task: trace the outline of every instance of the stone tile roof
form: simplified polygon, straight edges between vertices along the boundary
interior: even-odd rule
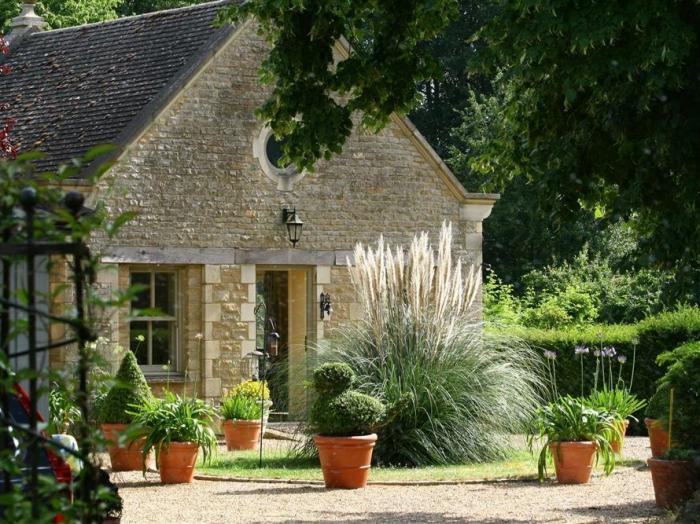
[[[191,7],[124,18],[112,21],[58,30],[33,33],[20,38],[7,60],[13,69],[10,75],[0,76],[0,102],[9,103],[11,108],[6,114],[17,120],[12,136],[20,152],[39,150],[45,155],[36,165],[41,170],[55,169],[59,165],[80,156],[96,145],[110,143],[124,146],[162,105],[166,103],[197,70],[199,66],[231,32],[231,27],[218,28],[212,27],[217,11],[228,1],[224,0]]]

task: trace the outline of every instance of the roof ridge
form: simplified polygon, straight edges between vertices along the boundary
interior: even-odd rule
[[[234,0],[214,0],[208,2],[177,8],[156,11],[134,15],[120,17],[116,19],[55,29],[39,31],[34,32],[28,36],[32,37],[46,35],[52,35],[58,33],[81,30],[86,28],[106,26],[142,18],[146,18],[159,16],[192,10],[200,9],[217,5],[224,5],[232,2]]]

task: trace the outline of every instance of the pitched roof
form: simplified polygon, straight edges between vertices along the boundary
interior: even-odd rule
[[[149,108],[166,102],[197,69],[199,64],[230,34],[231,27],[215,28],[212,24],[218,10],[229,1],[222,0],[196,6],[123,18],[112,21],[26,35],[18,41],[7,61],[13,68],[11,74],[0,77],[0,102],[11,104],[7,115],[17,120],[12,136],[20,151],[40,150],[46,156],[36,164],[40,170],[54,169],[59,165],[82,155],[92,147],[103,143],[127,144],[139,119],[143,119]]]

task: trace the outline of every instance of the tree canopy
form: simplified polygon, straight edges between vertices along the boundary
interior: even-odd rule
[[[700,92],[698,81],[700,4],[693,0],[632,0],[624,2],[549,0],[514,0],[501,3],[499,11],[481,31],[481,73],[499,76],[500,101],[497,121],[489,128],[489,139],[469,161],[470,168],[489,177],[495,186],[503,186],[514,177],[524,177],[537,185],[536,204],[542,212],[560,216],[578,212],[582,207],[595,211],[598,216],[632,218],[647,242],[649,260],[673,263],[681,259],[691,266],[696,265],[700,251],[700,221],[696,220],[700,201]]]
[[[252,15],[259,21],[261,33],[273,47],[262,65],[261,78],[273,87],[271,95],[259,110],[259,117],[269,122],[276,135],[287,138],[284,147],[285,159],[300,168],[312,169],[316,161],[340,152],[353,127],[354,115],[366,129],[378,130],[387,123],[392,112],[407,113],[417,102],[417,82],[436,77],[439,72],[437,63],[422,45],[442,32],[452,19],[458,16],[459,0],[250,0],[240,5],[232,5],[222,13],[221,21],[236,20]],[[356,51],[340,62],[334,54],[334,46],[341,37],[347,38]]]

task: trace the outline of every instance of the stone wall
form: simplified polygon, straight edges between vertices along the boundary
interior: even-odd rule
[[[276,184],[265,175],[253,153],[253,144],[263,125],[253,114],[270,91],[258,84],[257,70],[268,48],[249,23],[183,92],[126,153],[100,184],[100,196],[113,214],[134,210],[140,215],[121,231],[116,244],[122,246],[174,246],[255,249],[265,248],[280,249],[289,247],[282,219],[282,208],[286,203],[295,205],[305,225],[299,249],[352,249],[356,242],[375,242],[381,233],[390,244],[407,243],[416,232],[429,231],[436,235],[443,220],[452,221],[457,229],[456,249],[465,250],[465,223],[460,220],[460,203],[435,168],[418,150],[409,134],[393,121],[377,135],[355,130],[339,156],[319,163],[315,172],[309,173],[288,192],[278,190]]]
[[[395,118],[377,135],[355,129],[340,155],[320,163],[287,191],[278,190],[278,184],[265,174],[252,148],[263,127],[254,115],[270,90],[259,85],[257,71],[268,48],[248,22],[126,151],[98,185],[90,198],[102,200],[112,216],[131,211],[138,214],[114,239],[94,238],[93,249],[102,252],[131,248],[131,254],[155,250],[167,263],[178,269],[183,286],[182,377],[169,380],[151,380],[155,392],[161,392],[165,384],[172,390],[194,392],[213,401],[242,379],[241,358],[255,349],[255,264],[237,257],[218,261],[182,260],[182,250],[218,250],[217,254],[250,250],[273,253],[290,248],[282,218],[282,206],[294,205],[305,224],[297,252],[351,251],[357,242],[374,243],[382,234],[389,245],[408,244],[416,233],[427,230],[435,242],[443,221],[453,222],[455,254],[477,264],[481,263],[481,221],[465,214],[465,203],[416,143],[410,128]],[[360,316],[346,267],[328,262],[300,262],[313,270],[312,309],[318,316],[318,296],[322,290],[332,294],[334,313],[329,321],[311,320],[310,335],[319,343],[328,338],[341,322]],[[119,259],[117,272],[101,272],[100,282],[127,288],[130,264],[144,260]],[[121,309],[111,319],[115,342],[128,347],[128,308]],[[168,252],[179,249],[177,260],[168,260]],[[255,260],[256,264],[285,264],[271,260]]]

